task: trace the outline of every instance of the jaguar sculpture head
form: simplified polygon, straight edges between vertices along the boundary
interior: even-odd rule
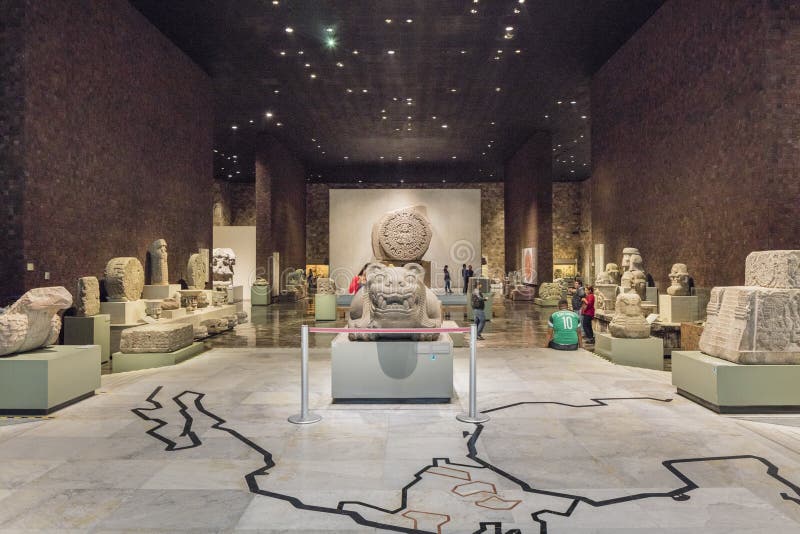
[[[423,284],[425,269],[417,263],[410,263],[400,267],[389,267],[379,263],[372,263],[365,269],[366,284],[354,295],[348,317],[348,327],[354,328],[439,328],[442,323],[441,305],[435,294]],[[407,339],[426,341],[438,339],[438,333],[424,334],[390,334],[350,333],[350,340]]]

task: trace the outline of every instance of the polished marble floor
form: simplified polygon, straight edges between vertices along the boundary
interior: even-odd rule
[[[298,411],[299,369],[297,348],[219,348],[173,367],[103,376],[100,394],[43,420],[5,420],[0,427],[0,532],[93,532],[436,533],[731,533],[800,533],[800,416],[721,417],[676,395],[667,372],[616,366],[585,351],[566,353],[538,348],[489,348],[479,351],[478,403],[492,418],[482,425],[462,423],[454,417],[466,407],[467,350],[455,351],[455,401],[442,405],[344,405],[331,403],[329,350],[311,350],[311,408],[324,419],[309,426],[294,426],[285,419]]]

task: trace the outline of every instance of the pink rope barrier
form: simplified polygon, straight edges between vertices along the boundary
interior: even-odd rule
[[[394,333],[470,333],[470,327],[456,328],[419,328],[415,329],[393,328],[345,328],[323,327],[308,327],[309,333],[383,333],[387,334]]]

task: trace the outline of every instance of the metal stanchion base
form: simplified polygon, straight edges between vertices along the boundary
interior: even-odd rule
[[[288,421],[294,424],[310,424],[318,422],[322,420],[322,418],[320,415],[312,413],[308,413],[304,419],[302,414],[293,415],[288,418]]]
[[[478,412],[475,417],[471,417],[469,414],[465,413],[457,415],[456,419],[462,422],[471,423],[483,423],[491,419],[490,417],[482,413]]]

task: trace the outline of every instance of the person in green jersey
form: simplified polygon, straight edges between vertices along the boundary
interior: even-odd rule
[[[575,312],[569,310],[567,301],[562,299],[558,305],[559,310],[552,314],[548,322],[548,335],[546,347],[558,350],[576,350],[582,346],[582,342],[580,330],[581,323],[580,318]]]

